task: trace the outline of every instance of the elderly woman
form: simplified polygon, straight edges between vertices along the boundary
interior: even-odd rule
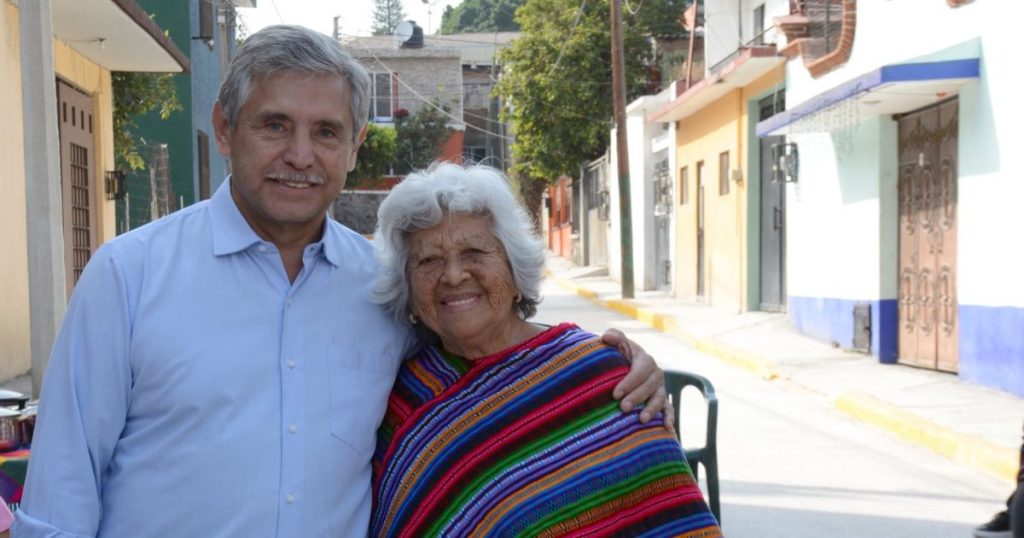
[[[423,173],[412,174],[394,189],[380,207],[375,247],[385,269],[375,288],[376,298],[396,315],[410,319],[431,342],[403,364],[391,393],[374,460],[374,503],[370,534],[391,536],[632,535],[713,537],[721,535],[674,437],[657,418],[643,425],[636,410],[623,414],[611,396],[612,388],[628,371],[628,361],[616,350],[570,323],[547,327],[527,321],[536,313],[543,262],[542,246],[534,236],[528,217],[516,202],[503,176],[492,169],[441,164]]]

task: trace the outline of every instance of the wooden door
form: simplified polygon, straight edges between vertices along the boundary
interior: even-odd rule
[[[93,161],[95,154],[93,132],[93,102],[90,96],[59,80],[57,84],[63,220],[66,281],[68,297],[97,244],[97,210],[95,198],[98,194]]]
[[[899,361],[906,364],[953,372],[958,369],[958,307],[956,290],[957,182],[958,101],[955,99],[903,117],[899,121],[899,317]]]

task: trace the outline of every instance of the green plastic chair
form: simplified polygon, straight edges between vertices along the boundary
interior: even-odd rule
[[[707,406],[706,438],[703,446],[692,448],[684,448],[684,453],[695,479],[699,478],[698,464],[703,466],[707,475],[708,503],[711,511],[721,525],[719,493],[719,480],[717,458],[717,444],[716,440],[717,426],[718,400],[712,383],[705,377],[688,372],[666,370],[665,375],[667,392],[676,412],[674,420],[675,430],[681,437],[680,416],[684,411],[680,405],[682,392],[685,387],[692,386],[699,390],[703,397]]]

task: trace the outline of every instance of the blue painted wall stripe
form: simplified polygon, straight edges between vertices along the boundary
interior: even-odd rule
[[[846,349],[853,349],[854,307],[859,304],[870,304],[871,316],[871,353],[879,358],[881,362],[892,363],[896,361],[898,350],[898,311],[896,299],[872,300],[856,300],[789,296],[788,309],[789,315],[800,332],[827,342],[833,342]]]
[[[1024,397],[1024,307],[993,307],[960,305],[958,310],[959,318],[959,375],[962,379],[999,389]],[[872,335],[871,353],[885,363],[895,363],[898,357],[898,305],[895,299],[865,301],[790,296],[788,301],[789,315],[799,331],[812,337],[849,349],[853,347],[853,309],[856,304],[871,303]]]
[[[959,340],[959,375],[964,379],[1004,390],[1019,396],[1024,396],[1024,308],[1014,307],[992,307],[960,305],[958,310],[960,327]]]
[[[755,130],[757,137],[767,136],[796,121],[884,84],[963,78],[978,78],[980,74],[980,61],[976,58],[967,59],[887,65],[854,78],[803,102],[788,110],[757,123]]]

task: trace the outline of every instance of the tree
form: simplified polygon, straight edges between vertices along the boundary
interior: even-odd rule
[[[411,116],[397,118],[396,122],[397,146],[395,172],[399,174],[406,174],[414,170],[425,168],[437,158],[441,146],[450,135],[447,125],[449,117],[433,106],[425,105],[421,109]],[[443,111],[448,109],[442,106]]]
[[[349,175],[349,179],[346,186],[352,188],[359,186],[362,180],[369,180],[376,179],[389,174],[394,163],[397,150],[397,138],[395,129],[383,127],[371,123],[367,124],[367,135],[359,150],[355,168]]]
[[[396,27],[405,20],[405,14],[403,10],[401,0],[374,0],[374,17],[372,27],[372,35],[393,35]]]
[[[137,127],[136,118],[158,108],[160,117],[165,120],[174,112],[184,109],[177,98],[172,73],[124,72],[112,72],[114,140],[117,168],[124,170],[138,170],[145,167],[145,161],[138,151],[138,138],[131,130]]]
[[[501,53],[505,71],[497,87],[498,94],[507,105],[502,112],[503,119],[512,123],[515,135],[512,151],[515,161],[512,170],[523,183],[523,192],[534,197],[523,196],[532,213],[538,211],[540,189],[527,185],[531,181],[547,183],[562,175],[575,176],[581,163],[594,159],[604,153],[609,143],[609,131],[613,124],[610,38],[610,5],[608,0],[594,0],[582,3],[577,0],[529,0],[516,12],[516,20],[521,26],[522,36]],[[665,18],[673,21],[682,33],[678,20],[684,6],[682,0],[646,0],[635,13],[624,10],[624,58],[628,101],[642,94],[647,82],[645,75],[652,60],[647,38],[655,25],[660,32],[666,29]]]
[[[451,34],[476,32],[517,31],[521,28],[515,20],[515,11],[527,1],[525,0],[466,0],[454,8],[447,8],[444,13],[440,30],[440,34]]]

